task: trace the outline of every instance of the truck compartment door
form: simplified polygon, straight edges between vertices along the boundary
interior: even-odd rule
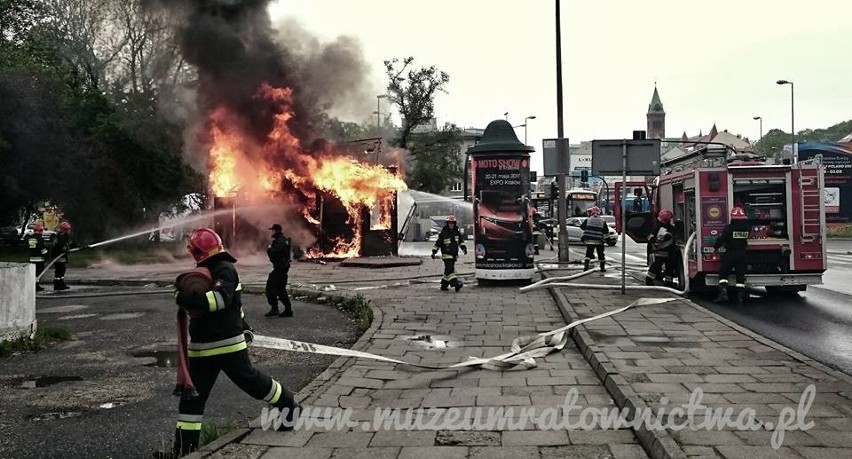
[[[616,218],[616,231],[624,232],[634,241],[638,243],[646,243],[653,230],[653,225],[655,210],[651,200],[650,190],[645,182],[615,182],[615,203],[614,214]],[[636,188],[643,190],[643,196],[637,201]],[[622,227],[622,213],[625,214],[625,228]]]

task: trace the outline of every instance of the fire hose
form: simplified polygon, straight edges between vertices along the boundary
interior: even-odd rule
[[[615,285],[573,283],[569,282],[597,271],[595,268],[567,276],[556,277],[545,279],[527,286],[520,288],[520,292],[525,292],[554,287],[576,287],[589,289],[606,290],[621,289],[621,286]],[[693,232],[687,240],[686,244],[682,250],[681,255],[682,264],[681,269],[684,280],[684,290],[679,290],[674,288],[662,286],[649,286],[645,285],[635,286],[625,286],[626,290],[654,291],[660,291],[674,294],[680,296],[684,296],[688,294],[690,290],[688,271],[688,257],[687,259],[688,250],[693,244],[697,233]],[[620,269],[631,269],[627,264]]]

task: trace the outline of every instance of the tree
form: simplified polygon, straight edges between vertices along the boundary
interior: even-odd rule
[[[434,117],[434,98],[437,91],[447,92],[443,89],[449,81],[449,75],[433,66],[417,68],[411,68],[413,61],[413,57],[405,57],[402,62],[395,58],[389,61],[384,61],[389,82],[387,88],[390,102],[397,105],[402,119],[402,126],[396,145],[402,148],[408,148],[408,141],[414,127],[428,121]]]
[[[409,188],[435,194],[441,193],[454,183],[462,180],[462,154],[461,149],[463,141],[461,130],[454,125],[448,124],[443,130],[413,134],[410,145],[411,161],[406,180]]]
[[[809,142],[835,142],[852,132],[852,120],[836,124],[830,127],[823,129],[807,129],[797,132],[796,137],[796,143]],[[772,129],[761,138],[755,145],[755,152],[770,157],[779,157],[785,145],[789,145],[792,139],[790,134],[778,129]]]

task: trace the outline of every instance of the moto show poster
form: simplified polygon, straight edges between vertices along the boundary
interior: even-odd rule
[[[498,270],[529,269],[533,268],[534,248],[530,213],[529,192],[530,167],[528,155],[498,156],[472,158],[472,166],[474,181],[474,239],[475,265],[477,269]]]

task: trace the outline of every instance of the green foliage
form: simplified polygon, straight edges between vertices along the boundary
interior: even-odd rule
[[[199,447],[210,443],[236,429],[237,427],[236,423],[232,421],[221,424],[212,422],[208,423],[204,423],[203,422],[199,440]]]
[[[402,62],[395,58],[389,61],[384,61],[389,83],[387,88],[390,101],[398,107],[402,120],[403,125],[396,143],[400,148],[408,148],[408,141],[411,135],[413,128],[428,121],[434,117],[434,97],[438,91],[446,92],[444,88],[449,82],[449,75],[433,66],[416,68],[411,68],[413,57],[405,57]]]
[[[462,167],[461,150],[463,139],[461,130],[453,125],[448,125],[442,130],[415,134],[412,138],[410,146],[411,158],[409,169],[406,175],[406,180],[409,188],[430,193],[439,194],[453,183],[461,180],[463,174]]]
[[[829,238],[852,238],[852,225],[848,225],[846,226],[831,226],[827,228],[826,235]]]
[[[852,132],[852,120],[839,123],[824,129],[807,129],[797,132],[796,137],[796,143],[811,142],[835,142],[839,140]],[[778,129],[773,129],[768,132],[756,143],[755,148],[756,153],[778,158],[783,149],[784,145],[789,145],[792,139],[790,134]]]
[[[40,327],[37,330],[34,338],[22,338],[12,341],[4,341],[0,342],[0,357],[5,357],[17,352],[37,352],[46,348],[56,342],[69,340],[73,337],[67,330],[56,327]]]
[[[368,330],[371,325],[374,318],[372,309],[370,306],[370,301],[359,294],[353,297],[338,295],[332,295],[322,292],[295,290],[291,289],[291,293],[298,294],[301,300],[311,302],[329,304],[348,314],[356,322],[356,329],[359,334],[362,334]]]

